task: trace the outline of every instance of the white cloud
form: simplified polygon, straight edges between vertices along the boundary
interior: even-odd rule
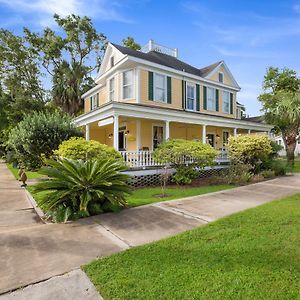
[[[33,20],[42,25],[52,25],[53,21],[52,16],[56,13],[61,16],[65,16],[70,14],[81,15],[85,15],[93,17],[97,17],[98,20],[109,21],[116,21],[129,23],[134,22],[128,18],[126,18],[119,12],[120,8],[119,2],[115,1],[114,2],[106,0],[92,0],[88,1],[80,0],[30,0],[32,1],[24,0],[0,0],[0,4],[4,5],[8,7],[17,12],[22,13],[28,14],[37,13],[37,19]]]

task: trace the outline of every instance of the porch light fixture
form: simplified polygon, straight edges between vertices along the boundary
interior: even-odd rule
[[[114,136],[113,135],[112,133],[108,135],[109,140],[110,139]]]
[[[126,136],[130,133],[128,129],[125,133],[125,137]]]
[[[217,133],[216,138],[219,139],[220,139],[220,137]]]

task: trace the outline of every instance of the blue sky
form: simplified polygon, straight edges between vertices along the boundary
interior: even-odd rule
[[[19,0],[0,0],[0,27],[12,30],[17,34],[22,34],[22,27],[26,26],[37,31],[45,26],[56,27],[51,18],[54,13],[65,15],[72,13],[90,16],[99,32],[103,32],[111,42],[120,43],[123,38],[129,35],[134,37],[141,45],[145,45],[150,38],[161,44],[179,49],[179,55],[181,59],[197,67],[202,67],[222,59],[226,62],[242,89],[238,97],[239,101],[246,105],[248,114],[252,116],[259,114],[260,105],[256,99],[260,92],[263,77],[268,66],[289,67],[300,73],[300,61],[299,57],[300,41],[300,1],[279,0],[275,1],[244,0],[236,1],[229,0],[193,1],[188,1],[114,0],[48,0],[44,1],[40,0],[23,1]]]

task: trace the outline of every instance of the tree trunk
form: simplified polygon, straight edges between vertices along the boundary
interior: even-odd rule
[[[296,146],[297,140],[297,129],[295,129],[294,128],[282,132],[283,139],[286,147],[287,159],[287,165],[293,167],[294,165],[294,160],[295,156],[294,154]]]

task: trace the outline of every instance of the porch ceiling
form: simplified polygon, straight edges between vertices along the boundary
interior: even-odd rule
[[[196,112],[191,112],[148,106],[137,104],[117,102],[111,102],[100,107],[88,113],[82,115],[74,119],[74,122],[79,126],[85,125],[117,115],[135,118],[156,120],[182,123],[222,127],[233,128],[248,129],[258,131],[270,131],[273,127],[272,125],[264,124],[241,120],[222,117],[210,115],[200,114]]]

